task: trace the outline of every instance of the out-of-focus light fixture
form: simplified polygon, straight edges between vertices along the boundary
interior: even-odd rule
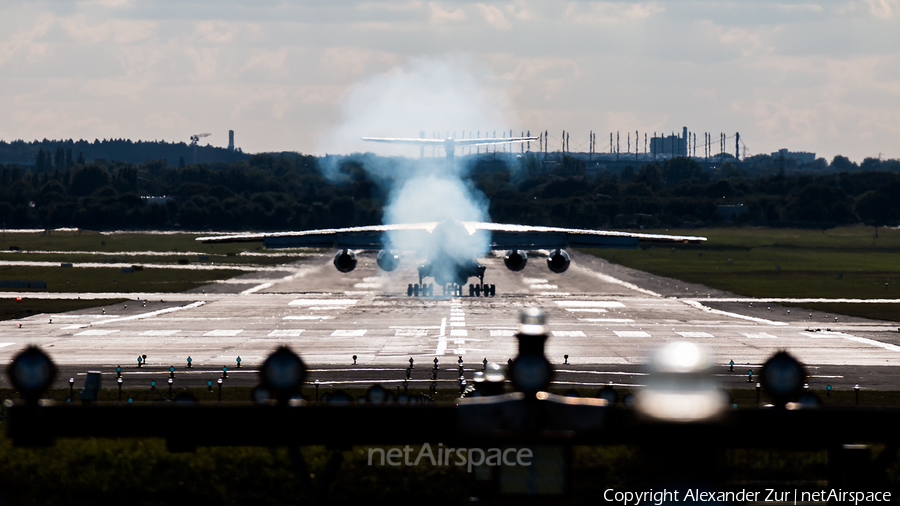
[[[306,375],[307,369],[302,359],[287,347],[282,346],[267,357],[260,368],[261,384],[281,403],[287,402],[289,398],[300,390]]]
[[[58,370],[48,355],[39,348],[34,346],[29,346],[14,357],[8,368],[8,376],[15,390],[29,403],[36,403],[42,393],[48,389],[55,379]]]
[[[718,417],[726,410],[729,403],[727,395],[719,388],[712,374],[715,362],[710,354],[693,343],[685,342],[672,342],[653,352],[648,363],[649,374],[646,387],[638,392],[635,398],[635,406],[642,415],[652,419],[676,422],[696,422],[709,421]]]

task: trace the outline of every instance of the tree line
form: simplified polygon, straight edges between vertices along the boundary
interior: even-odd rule
[[[98,160],[86,163],[55,149],[48,163],[27,167],[16,164],[0,164],[0,223],[6,228],[35,228],[76,227],[88,229],[291,230],[380,224],[394,176],[416,168],[416,160],[365,155],[354,155],[323,158],[292,153],[254,155],[238,161],[173,166],[161,159],[140,163]],[[690,158],[673,158],[614,171],[588,167],[583,159],[566,156],[550,161],[528,154],[517,158],[484,156],[470,159],[469,184],[486,198],[492,221],[583,228],[698,227],[720,224],[811,227],[824,228],[861,222],[877,226],[900,223],[900,173],[881,170],[839,172],[816,175],[794,175],[779,173],[760,177],[748,175],[737,165],[727,163],[717,171],[709,171]],[[327,163],[332,170],[327,178],[320,169]],[[378,165],[379,171],[366,170]]]

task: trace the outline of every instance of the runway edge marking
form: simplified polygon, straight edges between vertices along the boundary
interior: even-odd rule
[[[787,326],[787,323],[769,320],[728,312],[707,307],[697,301],[691,300],[677,299],[685,304],[710,313],[756,322],[776,326]]]

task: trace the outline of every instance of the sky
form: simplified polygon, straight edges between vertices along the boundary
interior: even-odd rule
[[[465,136],[497,132],[550,131],[550,149],[558,148],[562,130],[568,131],[571,151],[587,151],[589,132],[595,132],[599,151],[609,151],[609,133],[620,131],[620,150],[626,151],[626,135],[650,133],[680,131],[684,125],[701,139],[709,131],[718,146],[719,133],[739,133],[747,154],[772,153],[780,148],[812,152],[829,160],[838,153],[858,162],[867,157],[900,158],[900,0],[767,1],[763,0],[688,0],[599,2],[547,0],[492,2],[446,1],[308,1],[230,0],[178,2],[165,0],[0,1],[0,140],[127,138],[187,142],[192,134],[211,133],[205,142],[227,146],[229,129],[244,152],[295,151],[319,155],[388,148],[359,141],[360,136],[418,137],[420,133]]]

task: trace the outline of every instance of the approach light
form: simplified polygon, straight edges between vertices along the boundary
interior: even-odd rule
[[[156,382],[155,380],[151,380],[150,384],[151,388],[151,391],[155,391],[156,386]]]
[[[207,383],[208,390],[211,394],[213,390],[212,386],[213,384],[213,382],[212,380],[208,380]]]
[[[530,397],[534,396],[538,392],[548,387],[553,375],[553,368],[544,353],[545,342],[548,337],[545,326],[546,316],[542,310],[535,307],[524,309],[520,314],[520,322],[518,332],[516,336],[519,342],[519,352],[517,357],[511,361],[509,368],[510,378],[515,388]]]
[[[20,302],[24,299],[21,297],[16,297],[16,301],[19,302]]]
[[[729,365],[729,371],[732,372],[734,371],[734,361],[732,360],[730,360]]]
[[[369,404],[379,405],[388,402],[389,396],[389,392],[385,388],[377,384],[370,387],[366,392],[365,396]]]
[[[14,388],[28,402],[36,402],[44,391],[50,386],[55,379],[57,372],[57,368],[48,355],[39,348],[34,346],[30,346],[15,356],[8,368],[7,373]]]
[[[117,366],[116,369],[117,378],[121,378],[121,374],[122,370],[121,366]]]
[[[240,356],[239,355],[236,359],[237,368],[241,368],[241,364],[242,360]]]
[[[565,354],[564,357],[565,362],[563,363],[566,365],[568,365],[568,361],[569,355],[567,354]]]
[[[829,384],[827,384],[826,387],[826,396],[829,398],[832,390],[832,386]]]
[[[353,365],[357,365],[357,355],[353,355],[352,357],[353,361]]]
[[[780,351],[767,360],[763,367],[761,374],[761,380],[762,386],[773,400],[776,406],[783,407],[789,402],[799,397],[803,390],[803,386],[806,378],[806,373],[802,364],[792,356],[784,351]]]
[[[283,346],[278,348],[266,358],[260,369],[261,383],[267,389],[281,402],[285,402],[294,394],[299,391],[304,381],[307,369],[301,358],[288,347]]]
[[[187,368],[192,368],[192,359],[189,355],[187,358]]]

